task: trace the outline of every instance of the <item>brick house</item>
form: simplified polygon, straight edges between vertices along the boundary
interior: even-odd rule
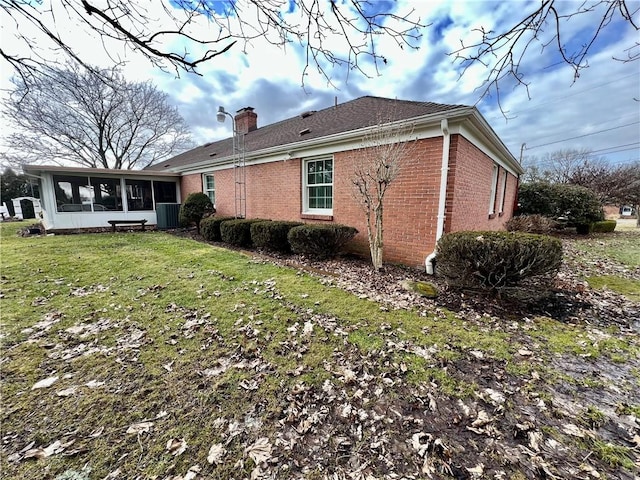
[[[523,173],[522,168],[475,107],[396,100],[366,96],[319,111],[302,112],[299,116],[258,128],[257,115],[251,107],[240,109],[235,116],[235,137],[203,145],[148,168],[147,172],[179,175],[181,198],[193,192],[206,192],[214,202],[219,215],[313,222],[335,222],[356,227],[359,231],[354,248],[368,255],[365,220],[359,205],[352,195],[349,180],[355,156],[363,154],[363,140],[370,131],[390,125],[411,124],[410,140],[415,142],[410,158],[403,159],[399,175],[387,192],[385,203],[385,261],[421,267],[433,251],[438,238],[444,233],[465,230],[500,230],[513,213],[519,175]]]

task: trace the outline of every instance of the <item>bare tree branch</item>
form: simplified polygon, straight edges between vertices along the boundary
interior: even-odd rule
[[[199,0],[156,0],[146,4],[121,0],[59,0],[46,9],[38,3],[19,0],[0,0],[0,13],[4,24],[12,24],[16,41],[26,50],[30,50],[31,57],[3,46],[0,57],[23,76],[52,63],[48,50],[51,45],[58,52],[87,67],[91,64],[78,54],[76,46],[69,44],[58,28],[56,10],[63,9],[65,16],[101,39],[108,54],[112,55],[104,42],[114,40],[128,49],[140,53],[160,69],[198,73],[198,67],[227,52],[239,42],[246,46],[259,38],[282,48],[294,43],[306,51],[307,63],[303,72],[303,80],[309,66],[313,66],[330,82],[330,68],[335,65],[345,65],[369,76],[361,58],[370,59],[377,74],[380,62],[386,63],[386,59],[377,49],[378,38],[392,38],[399,48],[416,48],[424,26],[413,10],[404,14],[380,11],[375,2],[368,0],[331,1],[307,0],[231,0],[221,1]],[[39,34],[34,38],[28,38],[19,32],[25,23],[33,26]],[[112,58],[117,64],[122,59]]]
[[[639,27],[637,19],[640,9],[640,5],[636,1],[632,4],[634,9],[630,10],[626,0],[586,0],[577,8],[572,4],[559,2],[555,0],[542,0],[534,10],[516,23],[501,31],[487,30],[483,28],[476,30],[480,35],[480,40],[466,44],[462,41],[460,47],[449,54],[462,64],[461,76],[467,73],[469,68],[475,64],[482,64],[489,70],[479,87],[481,98],[494,93],[501,110],[506,117],[507,113],[503,108],[501,101],[501,87],[505,84],[512,82],[517,86],[523,86],[529,95],[528,83],[525,79],[524,67],[537,63],[529,54],[532,47],[538,46],[541,51],[530,53],[539,57],[540,53],[552,47],[560,56],[561,62],[570,66],[573,71],[573,80],[577,81],[582,70],[589,67],[588,58],[593,48],[601,38],[603,31],[617,19],[623,21],[637,31]],[[576,17],[587,16],[594,19],[593,26],[585,41],[581,41],[579,45],[564,42],[565,33],[569,28],[569,22]],[[640,60],[640,42],[624,50],[627,58],[618,60],[628,62]]]

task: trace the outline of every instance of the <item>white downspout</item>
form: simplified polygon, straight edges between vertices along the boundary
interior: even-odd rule
[[[446,198],[449,164],[450,136],[447,119],[441,119],[441,129],[443,137],[442,157],[441,168],[441,175],[437,219],[437,224],[435,240],[436,242],[436,249],[426,257],[425,262],[426,273],[430,275],[434,274],[434,262],[437,252],[437,243],[443,234],[444,230]]]

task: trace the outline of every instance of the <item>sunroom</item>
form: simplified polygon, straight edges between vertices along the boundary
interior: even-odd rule
[[[139,221],[146,220],[146,225],[157,225],[158,206],[169,204],[176,205],[180,204],[180,176],[174,173],[145,171],[94,169],[36,165],[29,165],[22,168],[26,174],[37,179],[40,187],[42,211],[42,223],[47,231],[61,231],[103,228],[110,227],[110,221]]]

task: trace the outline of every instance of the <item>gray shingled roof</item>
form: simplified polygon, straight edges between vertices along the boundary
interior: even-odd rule
[[[401,100],[366,96],[318,111],[306,116],[301,115],[256,129],[245,135],[245,151],[249,153],[267,148],[280,146],[355,130],[377,124],[381,118],[386,121],[397,121],[446,111],[465,106]],[[200,146],[147,168],[147,170],[163,170],[167,168],[174,169],[209,160],[213,162],[232,155],[232,138],[221,140]]]

